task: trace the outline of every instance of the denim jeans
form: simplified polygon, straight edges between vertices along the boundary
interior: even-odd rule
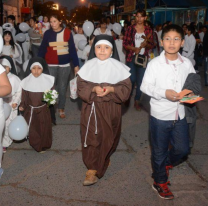
[[[38,56],[38,54],[40,46],[39,46],[32,44],[31,48],[32,52],[32,56],[33,58]]]
[[[84,61],[80,58],[78,58],[79,62],[79,66],[80,68],[84,65]]]
[[[151,115],[150,120],[151,139],[152,153],[152,157],[153,177],[155,182],[158,183],[166,183],[168,179],[166,172],[166,166],[169,165],[173,165],[179,162],[179,160],[187,155],[189,151],[189,134],[188,125],[185,118],[177,120],[174,124],[174,121],[166,121],[157,119],[152,116]],[[169,145],[171,145],[171,147],[169,150]]]
[[[204,71],[205,81],[205,85],[208,86],[208,57],[203,58],[205,59],[204,64]]]
[[[133,62],[135,62],[135,56],[134,56],[131,62],[127,62],[127,66],[130,67],[130,72],[131,74],[130,79],[132,84],[132,88],[131,95],[132,95],[135,85],[135,82],[137,86],[136,90],[136,94],[134,99],[136,100],[140,100],[142,93],[140,89],[140,88],[143,78],[145,72],[145,68],[144,68],[141,66],[137,65]]]
[[[59,94],[58,110],[59,109],[63,109],[65,108],[66,96],[67,87],[68,85],[70,72],[71,68],[70,66],[66,67],[54,66],[48,66],[50,74],[51,75],[55,77],[55,87],[57,90]]]

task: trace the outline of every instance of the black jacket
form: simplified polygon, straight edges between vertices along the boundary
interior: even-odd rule
[[[208,31],[207,31],[204,36],[203,41],[203,54],[206,58],[208,55]]]

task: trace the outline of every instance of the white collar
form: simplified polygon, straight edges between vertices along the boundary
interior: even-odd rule
[[[103,61],[102,61],[97,58],[94,58],[90,60],[79,70],[78,75],[83,79],[90,82],[95,83],[99,83],[97,84],[104,83],[115,84],[126,79],[131,75],[129,71],[131,69],[124,64],[112,58],[109,58]]]
[[[37,78],[33,76],[32,72],[30,75],[21,81],[21,87],[25,90],[31,92],[46,92],[44,91],[49,90],[53,87],[55,79],[54,77],[43,73],[38,77]]]
[[[169,64],[168,60],[165,56],[165,51],[163,50],[160,55],[159,58],[160,63],[164,63]],[[179,61],[178,60],[179,63],[177,64],[180,64],[184,62],[183,57],[179,54],[181,53],[178,53],[178,57]]]

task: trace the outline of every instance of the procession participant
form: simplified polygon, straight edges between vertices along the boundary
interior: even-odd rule
[[[30,23],[31,28],[30,29],[28,32],[29,38],[30,36],[31,49],[32,53],[32,57],[36,57],[38,56],[38,52],[42,41],[42,36],[44,35],[40,34],[40,31],[36,24],[36,19],[35,17],[31,17],[29,21]]]
[[[85,60],[85,64],[88,60],[88,59],[91,47],[93,43],[95,36],[93,34],[89,37],[88,38],[88,43],[85,47],[83,51],[81,59]]]
[[[3,152],[6,152],[6,149],[12,144],[13,140],[9,137],[8,130],[8,126],[17,115],[17,108],[20,102],[21,98],[21,90],[20,83],[21,81],[17,75],[17,74],[14,63],[11,57],[7,56],[1,56],[0,58],[0,62],[3,67],[5,68],[7,75],[8,78],[12,87],[12,91],[10,94],[3,98],[3,101],[7,103],[11,106],[12,110],[10,115],[6,121],[6,125],[5,126],[2,144],[3,146]]]
[[[42,34],[43,34],[48,30],[50,29],[50,22],[48,21],[48,17],[46,16],[43,17],[42,28]]]
[[[79,41],[83,40],[87,40],[86,36],[84,34],[83,30],[82,25],[79,25],[78,28],[78,33],[74,35],[74,41],[77,52],[77,55],[79,60],[79,64],[80,68],[83,66],[84,62],[82,59],[82,57],[83,51],[79,49],[78,45],[79,43]]]
[[[168,199],[173,199],[174,197],[168,186],[169,182],[168,180],[169,170],[179,162],[179,160],[187,155],[189,151],[189,130],[185,115],[184,105],[179,103],[180,97],[179,92],[181,92],[188,75],[191,73],[196,73],[190,60],[180,55],[179,51],[184,42],[184,34],[182,29],[180,26],[171,24],[165,27],[162,32],[161,41],[164,51],[157,57],[150,61],[145,72],[141,87],[142,91],[151,97],[150,103],[151,107],[150,125],[151,135],[152,161],[154,183],[152,187],[158,194],[161,198]]]
[[[5,120],[3,104],[3,97],[10,94],[12,90],[11,85],[6,74],[6,72],[3,66],[1,64],[0,67],[0,179],[3,173],[3,170],[1,166],[2,160],[3,149],[2,146],[2,136],[5,124]],[[3,43],[0,43],[0,52],[1,52],[3,45]],[[3,42],[2,38],[1,41],[0,42]],[[1,38],[3,37],[0,37]]]
[[[98,35],[105,34],[111,36],[112,36],[111,32],[112,31],[107,28],[107,24],[105,19],[102,19],[100,22],[100,28],[96,28],[93,34],[96,36]]]
[[[59,114],[60,118],[65,118],[65,111],[66,93],[71,69],[70,62],[71,61],[73,62],[75,75],[79,69],[79,63],[75,46],[73,36],[70,30],[62,27],[60,17],[57,15],[52,15],[50,18],[51,29],[46,31],[44,34],[43,40],[40,48],[38,56],[44,58],[48,64],[49,68],[50,75],[54,76],[56,80],[57,90],[59,94],[59,99],[58,106]]]
[[[118,35],[118,39],[115,40],[115,42],[118,52],[120,61],[125,64],[126,62],[126,56],[125,51],[123,47],[123,40],[124,36],[122,31],[120,35]]]
[[[115,43],[112,36],[104,35],[99,35],[95,37],[90,53],[88,62],[86,63],[78,73],[78,95],[83,101],[81,115],[81,132],[82,152],[83,160],[88,170],[83,185],[91,185],[96,183],[105,173],[110,161],[111,156],[115,151],[119,142],[121,131],[121,104],[128,99],[131,91],[131,83],[129,77],[130,75],[128,67],[119,61],[119,59]]]
[[[143,62],[147,62],[146,59],[148,58],[148,54],[149,50],[153,48],[153,40],[152,29],[146,26],[145,25],[145,21],[147,18],[146,11],[144,10],[138,10],[136,13],[136,24],[129,26],[125,34],[123,42],[123,46],[126,50],[126,58],[127,66],[131,68],[130,70],[131,76],[130,78],[132,83],[132,89],[131,96],[133,93],[133,91],[135,87],[135,82],[137,86],[136,91],[136,93],[134,99],[134,106],[137,111],[141,111],[140,100],[142,93],[140,89],[140,87],[144,74],[145,70],[145,66],[135,64],[135,59],[137,54],[142,60],[143,58]],[[150,39],[148,40],[150,41],[145,41],[143,37]],[[130,97],[127,103],[130,103]]]
[[[43,101],[43,95],[45,91],[53,89],[55,78],[49,74],[48,67],[44,59],[38,57],[30,59],[26,72],[26,77],[21,81],[22,93],[21,101],[19,109],[20,111],[24,111],[24,116],[29,126],[29,142],[32,147],[38,152],[44,153],[46,149],[51,148],[52,142],[52,130],[50,110],[47,106]]]

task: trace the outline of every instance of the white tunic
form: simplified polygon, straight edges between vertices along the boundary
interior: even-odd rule
[[[85,60],[85,64],[87,62],[89,53],[91,48],[91,47],[92,46],[89,45],[85,46],[85,47],[83,51],[81,59]]]
[[[101,28],[97,28],[97,30],[96,28],[93,34],[96,36],[98,35],[105,34],[111,36],[112,36],[111,31],[108,29],[107,28],[103,34],[100,29]]]

